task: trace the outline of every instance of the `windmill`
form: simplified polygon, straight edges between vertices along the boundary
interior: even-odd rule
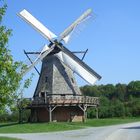
[[[30,107],[31,111],[31,115],[30,117],[31,121],[82,121],[85,117],[86,110],[88,106],[98,106],[99,102],[98,103],[98,98],[94,97],[88,97],[82,96],[81,92],[77,84],[73,74],[75,73],[78,75],[90,84],[92,85],[98,80],[102,77],[98,74],[80,59],[72,52],[63,45],[63,41],[66,45],[72,33],[78,25],[87,19],[91,14],[93,10],[89,9],[85,12],[75,21],[67,28],[61,33],[59,37],[58,37],[34,17],[26,10],[24,8],[18,15],[29,24],[51,43],[44,46],[41,52],[35,52],[39,55],[37,57],[33,62],[28,56],[28,54],[33,54],[33,52],[25,52],[31,63],[23,73],[23,75],[30,71],[34,67],[37,71],[36,66],[37,64],[42,61],[42,65],[41,72],[39,74],[39,78],[35,92],[33,97],[33,101]],[[87,51],[83,54],[85,55]]]

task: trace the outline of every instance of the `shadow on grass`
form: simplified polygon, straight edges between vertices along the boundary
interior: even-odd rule
[[[140,126],[135,126],[137,127],[128,127],[122,129],[140,129]]]
[[[6,122],[8,123],[4,123],[0,124],[0,128],[5,127],[16,125],[29,124],[43,124],[45,122],[33,122],[35,123],[31,122],[21,122],[23,123],[16,122]],[[49,124],[49,123],[48,122],[48,124]]]
[[[3,127],[11,126],[19,124],[18,122],[13,122],[9,123],[6,123],[0,124],[0,128]]]

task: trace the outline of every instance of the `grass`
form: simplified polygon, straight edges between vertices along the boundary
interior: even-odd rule
[[[136,122],[140,121],[140,118],[124,118],[126,119],[122,118],[112,118],[114,119],[110,118],[112,119],[88,119],[84,125],[83,123],[83,125],[91,127],[96,127],[103,126],[114,125],[127,123]]]
[[[79,129],[83,127],[81,126],[72,125],[68,123],[27,123],[23,124],[13,124],[12,126],[12,124],[8,126],[7,123],[5,127],[3,123],[2,128],[0,125],[0,133],[29,133],[44,132],[48,132],[59,131],[68,130]]]
[[[0,137],[0,140],[21,140],[19,139],[6,137]]]
[[[60,123],[57,122],[53,123],[31,123],[17,124],[13,123],[9,124],[1,124],[0,127],[0,133],[28,133],[45,132],[61,131],[68,130],[72,130],[79,129],[87,127],[97,127],[102,126],[113,125],[127,123],[140,121],[140,118],[131,118],[123,119],[117,118],[115,119],[89,119],[84,123],[79,122],[73,123],[64,122]]]

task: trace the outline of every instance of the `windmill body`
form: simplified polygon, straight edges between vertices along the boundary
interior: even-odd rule
[[[93,97],[83,96],[75,80],[74,73],[81,77],[90,84],[93,84],[102,77],[99,75],[74,54],[69,50],[63,46],[62,41],[67,43],[70,36],[74,29],[82,22],[91,14],[91,9],[89,9],[83,14],[65,30],[62,32],[57,40],[56,39],[57,36],[48,29],[42,24],[26,10],[21,11],[18,15],[22,18],[28,23],[42,35],[50,41],[49,46],[45,45],[41,52],[39,52],[38,57],[33,61],[29,59],[31,63],[27,68],[22,74],[25,74],[33,68],[35,68],[38,63],[42,61],[42,65],[39,78],[33,98],[33,101],[29,104],[27,108],[31,110],[30,120],[31,122],[52,121],[84,121],[86,116],[86,111],[87,107],[93,106],[97,108],[99,104],[99,101],[97,97]],[[27,54],[29,53],[25,52],[27,56]]]
[[[74,96],[75,98],[80,97],[82,97],[81,94],[80,90],[76,83],[72,70],[64,64],[54,55],[50,56],[48,56],[44,58],[42,62],[42,66],[39,79],[38,82],[34,95],[33,104],[32,104],[30,120],[31,122],[42,121],[49,121],[49,113],[48,111],[51,104],[51,110],[55,107],[57,107],[53,111],[52,121],[71,121],[72,115],[73,114],[77,116],[79,116],[74,119],[77,120],[82,121],[83,119],[83,111],[79,108],[74,105],[70,105],[70,101],[74,100]],[[36,108],[36,104],[38,104],[39,101],[39,105]],[[49,100],[52,100],[53,104],[49,103],[52,102]],[[43,105],[43,107],[39,106]],[[65,102],[65,103],[62,102],[66,101]]]
[[[42,62],[42,66],[40,75],[37,86],[35,91],[34,96],[35,97],[41,96],[41,94],[47,94],[44,96],[51,95],[68,95],[66,94],[74,96],[75,95],[81,95],[81,93],[78,86],[77,86],[72,70],[60,61],[55,55],[51,55],[44,58]]]

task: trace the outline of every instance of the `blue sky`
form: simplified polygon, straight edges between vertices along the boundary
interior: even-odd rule
[[[6,15],[4,18],[3,23],[5,25],[9,28],[13,29],[13,36],[10,38],[9,45],[15,60],[20,60],[24,61],[26,57],[23,52],[23,49],[30,51],[34,51],[39,50],[45,43],[49,42],[44,38],[30,26],[17,16],[16,14],[25,8],[44,24],[46,26],[57,35],[58,35],[88,8],[92,8],[94,20],[90,21],[85,28],[78,36],[74,36],[66,47],[73,51],[89,49],[84,61],[90,66],[98,73],[102,76],[102,79],[95,84],[105,84],[110,83],[114,84],[119,83],[128,83],[133,80],[140,80],[140,65],[139,63],[140,57],[140,0],[78,0],[55,0],[7,0],[8,8]],[[31,87],[28,90],[26,94],[31,95],[33,94],[36,84],[38,76],[35,74]],[[79,85],[87,84],[82,79],[78,78]]]

